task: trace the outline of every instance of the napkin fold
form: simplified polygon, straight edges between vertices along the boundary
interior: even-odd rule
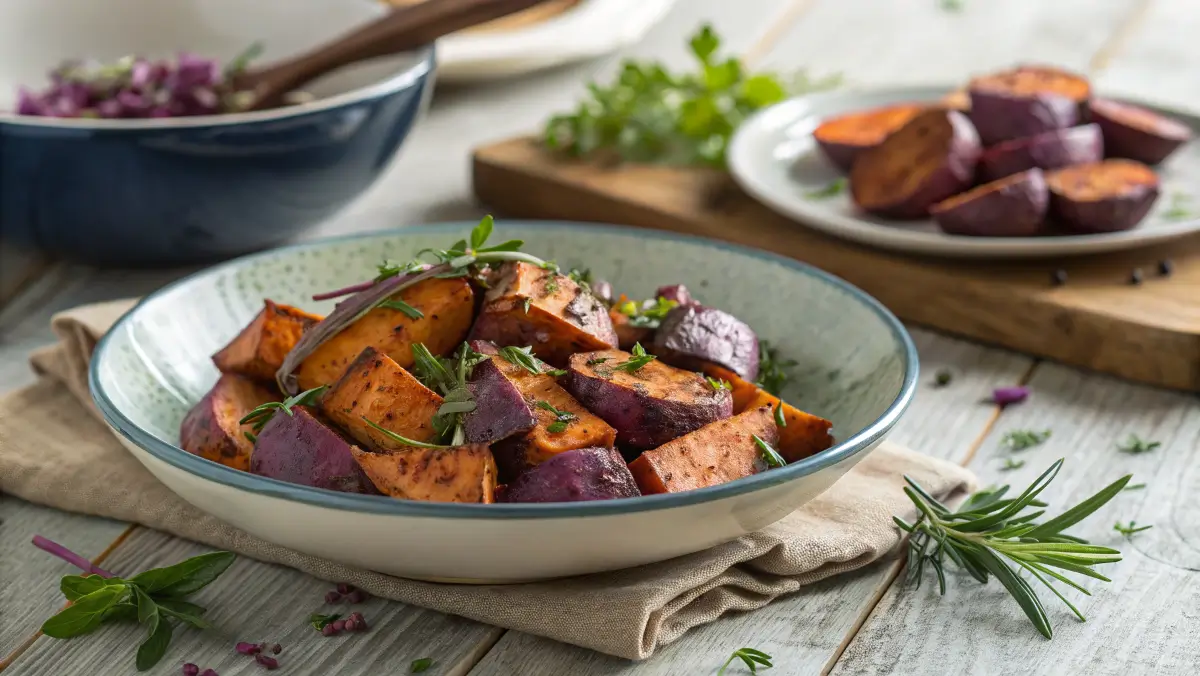
[[[76,308],[53,317],[53,328],[60,341],[31,355],[38,382],[0,399],[0,492],[59,509],[132,522],[194,541],[296,569],[325,580],[351,583],[374,595],[546,637],[630,659],[642,659],[696,627],[730,612],[754,610],[822,579],[865,566],[887,554],[901,540],[891,515],[914,519],[917,513],[902,491],[902,474],[911,476],[939,498],[974,489],[975,477],[962,467],[891,444],[883,444],[818,498],[766,529],[695,554],[637,568],[540,583],[472,586],[419,582],[356,569],[273,545],[225,524],[184,502],[159,482],[113,438],[92,403],[87,385],[87,366],[98,339],[134,302],[125,300]]]

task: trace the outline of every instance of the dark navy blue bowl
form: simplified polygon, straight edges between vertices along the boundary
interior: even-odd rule
[[[432,47],[414,56],[411,66],[373,85],[285,109],[233,115],[155,120],[68,120],[0,115],[0,239],[67,259],[97,265],[172,265],[219,260],[278,245],[330,216],[369,187],[389,163],[423,111],[433,86],[435,57]]]

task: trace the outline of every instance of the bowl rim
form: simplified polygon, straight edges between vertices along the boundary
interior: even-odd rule
[[[495,222],[498,230],[508,225],[545,230],[579,229],[599,233],[612,233],[706,246],[780,264],[842,290],[872,311],[882,321],[901,348],[905,372],[898,395],[878,418],[853,435],[826,450],[782,468],[719,485],[684,492],[581,502],[464,504],[399,500],[391,497],[345,493],[290,483],[237,470],[186,452],[175,444],[164,442],[129,419],[110,399],[100,380],[99,370],[105,360],[110,338],[123,331],[143,307],[203,276],[247,265],[284,252],[318,249],[329,244],[390,238],[410,233],[442,233],[454,238],[478,223],[474,221],[442,222],[324,238],[249,255],[198,271],[148,294],[122,316],[98,342],[89,366],[88,381],[93,400],[113,431],[157,459],[196,477],[259,495],[354,512],[429,518],[524,519],[604,516],[676,508],[719,500],[776,486],[835,465],[871,448],[885,437],[914,399],[919,370],[918,355],[914,342],[899,319],[872,296],[840,278],[802,262],[773,253],[714,239],[638,227],[551,220],[508,219]]]
[[[410,88],[436,71],[436,45],[430,44],[405,53],[415,55],[415,61],[399,72],[365,86],[309,102],[260,111],[166,118],[99,119],[95,118],[60,118],[19,115],[14,112],[0,110],[0,128],[5,126],[80,131],[135,132],[229,127],[238,125],[273,122],[329,111],[385,97]]]

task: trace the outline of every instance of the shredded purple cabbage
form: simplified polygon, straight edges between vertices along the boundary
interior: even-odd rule
[[[93,118],[116,119],[181,117],[229,113],[244,110],[252,100],[251,93],[234,89],[233,79],[257,53],[259,47],[255,46],[222,69],[216,60],[187,53],[180,53],[173,63],[167,60],[152,61],[141,57],[129,56],[112,63],[68,61],[50,72],[50,84],[42,91],[19,88],[16,113],[20,115],[63,118]]]

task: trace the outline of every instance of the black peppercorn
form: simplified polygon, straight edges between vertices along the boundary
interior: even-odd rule
[[[1136,268],[1132,270],[1130,275],[1129,282],[1132,285],[1140,285],[1143,280],[1143,274],[1141,268]]]
[[[1158,270],[1160,275],[1165,277],[1170,276],[1173,272],[1173,262],[1169,259],[1164,259],[1158,262]]]
[[[1056,269],[1052,276],[1052,285],[1059,286],[1065,285],[1068,279],[1067,272],[1063,269]]]

